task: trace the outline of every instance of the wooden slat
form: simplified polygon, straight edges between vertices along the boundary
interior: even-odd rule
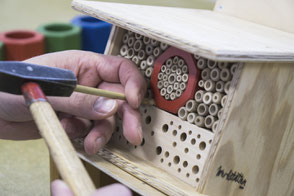
[[[109,22],[119,26],[153,38],[192,53],[197,53],[200,55],[211,59],[223,61],[294,61],[294,35],[267,27],[228,16],[218,13],[206,10],[148,6],[124,4],[99,2],[95,1],[75,0],[71,3],[74,9]]]
[[[224,131],[213,161],[208,178],[204,188],[204,193],[210,195],[221,195],[232,196],[236,195],[245,196],[257,195],[276,196],[292,196],[294,192],[294,147],[293,143],[294,139],[294,70],[293,64],[279,64],[269,63],[263,66],[257,63],[247,64],[244,66],[236,92],[230,108],[227,120],[224,126]],[[229,176],[224,174],[229,172],[233,170]],[[235,176],[239,174],[238,180]],[[216,175],[223,174],[223,177]],[[239,183],[235,182],[236,179]]]
[[[217,11],[223,14],[227,14],[233,16],[246,20],[253,22],[282,30],[287,32],[294,33],[294,25],[293,21],[294,15],[294,0],[280,0],[276,1],[260,0],[218,0],[215,7],[215,11]]]
[[[204,196],[198,193],[190,186],[178,180],[161,170],[157,168],[151,166],[145,163],[141,160],[132,156],[128,152],[121,149],[117,149],[110,146],[106,148],[99,151],[99,155],[91,156],[86,154],[83,149],[83,145],[75,141],[74,145],[80,156],[83,159],[99,169],[113,178],[121,182],[127,186],[140,194],[145,195],[187,195]],[[128,157],[128,159],[122,158],[124,157]]]

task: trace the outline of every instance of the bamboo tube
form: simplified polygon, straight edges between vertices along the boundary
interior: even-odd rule
[[[145,76],[149,78],[152,76],[153,68],[154,67],[148,67],[145,72]]]
[[[214,103],[210,105],[208,110],[210,115],[215,116],[217,116],[219,109],[220,111],[220,106]]]
[[[216,119],[214,116],[209,115],[205,117],[204,122],[206,128],[212,128],[213,123],[217,120]]]
[[[228,63],[226,62],[218,62],[218,66],[220,70],[221,68],[221,70],[228,67]]]
[[[153,55],[156,57],[158,57],[161,53],[162,52],[160,48],[161,47],[156,47],[153,51]]]
[[[183,91],[179,89],[177,89],[176,92],[176,97],[180,97],[182,95]]]
[[[161,71],[158,75],[158,80],[162,80],[163,78],[163,73]]]
[[[184,83],[188,82],[189,77],[188,74],[183,74],[182,76],[182,80]]]
[[[200,70],[204,70],[206,68],[207,64],[206,63],[206,59],[202,58],[199,58],[198,62],[197,60],[197,66]]]
[[[167,100],[171,99],[170,98],[170,95],[169,94],[165,94],[164,98]]]
[[[158,47],[159,43],[157,40],[153,39],[151,39],[151,42],[150,42],[152,46],[156,47],[157,45]]]
[[[205,68],[201,73],[201,77],[203,80],[207,80],[210,79],[210,69],[209,68]]]
[[[135,54],[135,52],[133,48],[129,48],[127,52],[127,58],[131,59]]]
[[[176,74],[178,75],[182,75],[182,70],[179,68],[176,69]]]
[[[182,80],[182,76],[181,75],[177,75],[176,77],[176,81],[180,83]]]
[[[77,92],[99,96],[105,97],[109,98],[114,99],[126,100],[126,98],[125,94],[111,91],[100,89],[95,88],[86,86],[78,85],[77,85],[74,91]],[[142,104],[153,105],[155,104],[154,101],[155,100],[143,99]]]
[[[188,73],[188,66],[187,65],[183,65],[181,69],[183,71],[181,72],[185,74],[186,73]]]
[[[167,88],[169,84],[168,81],[164,81],[164,87]]]
[[[219,120],[218,120],[214,122],[212,126],[212,132],[215,133],[217,129],[218,123],[219,125]]]
[[[168,75],[171,74],[171,68],[167,68],[165,73]]]
[[[218,118],[220,119],[222,115],[223,109],[222,107],[218,112]]]
[[[221,93],[224,92],[224,82],[222,81],[218,81],[216,84],[216,91]]]
[[[143,41],[141,40],[136,40],[133,46],[133,47],[136,52],[140,51],[143,47]]]
[[[186,102],[185,106],[187,111],[189,112],[193,112],[197,111],[197,107],[198,105],[195,100],[190,100]]]
[[[195,123],[196,114],[194,113],[189,113],[187,116],[187,121],[192,124]]]
[[[188,113],[185,107],[181,107],[178,111],[178,115],[180,119],[185,120],[187,119]]]
[[[138,57],[138,55],[137,57],[136,55],[132,57],[132,61],[137,65],[139,65],[140,61]]]
[[[157,85],[158,89],[162,89],[163,87],[163,81],[158,81]]]
[[[204,84],[204,89],[209,92],[215,91],[215,82],[213,82],[213,81],[209,79],[210,80],[206,80]]]
[[[133,37],[129,37],[128,41],[128,45],[129,47],[133,47],[133,46],[135,42],[135,38]]]
[[[200,56],[196,54],[194,54],[194,58],[197,60],[200,59]]]
[[[163,96],[167,95],[166,94],[166,88],[162,88],[160,91],[160,95]]]
[[[139,40],[143,38],[143,35],[136,33],[135,32],[135,37],[138,41]]]
[[[178,55],[177,57],[176,55],[173,59],[173,64],[176,65],[178,63],[179,59]]]
[[[212,60],[208,60],[207,62],[207,66],[208,68],[213,69],[217,66],[217,62]]]
[[[231,80],[231,74],[229,70],[230,69],[225,68],[221,70],[220,75],[220,79],[225,82],[226,82],[230,80]]]
[[[151,55],[153,52],[153,45],[152,47],[150,44],[146,45],[145,50],[145,51],[147,55]]]
[[[146,54],[144,50],[140,50],[138,53],[138,56],[139,60],[143,60],[146,56]]]
[[[174,84],[176,81],[176,74],[171,74],[168,76],[168,80],[169,84]]]
[[[120,49],[120,55],[123,57],[127,55],[128,47],[127,45],[123,45]]]
[[[170,95],[170,99],[173,100],[175,100],[177,98],[175,93],[173,91]]]
[[[227,95],[229,92],[230,87],[231,83],[230,81],[229,81],[225,83],[224,90]]]
[[[148,56],[146,61],[148,66],[152,66],[154,63],[155,58],[153,57],[155,56],[151,55],[149,56]]]
[[[204,92],[203,90],[198,90],[195,94],[194,98],[197,103],[202,103],[203,102],[203,98]]]
[[[164,73],[166,72],[167,67],[164,65],[162,65],[160,69],[161,72]]]
[[[168,80],[168,76],[164,74],[162,79],[163,81],[167,81]]]
[[[196,126],[200,127],[204,127],[204,117],[202,116],[197,116],[196,115],[195,120],[194,122]]]
[[[127,33],[130,35],[134,35],[134,32],[133,32],[129,30],[128,31]]]
[[[128,43],[129,35],[130,34],[124,34],[123,39],[122,40],[124,44],[127,44]]]
[[[230,69],[230,73],[233,75],[234,75],[238,66],[238,63],[234,63],[231,67]]]
[[[150,44],[151,39],[148,37],[143,37],[143,43],[146,45]]]
[[[141,60],[140,67],[143,71],[144,70],[147,68],[147,64],[146,60],[142,61]]]
[[[202,103],[198,105],[197,109],[197,113],[201,116],[206,116],[208,113],[208,106],[206,104]]]
[[[171,68],[171,72],[174,73],[175,73],[177,69],[177,65],[172,65]]]
[[[167,49],[168,47],[168,45],[164,43],[160,43],[160,47],[163,51]]]
[[[227,95],[223,96],[223,97],[221,101],[221,106],[224,107],[226,103],[227,99]]]
[[[180,84],[180,90],[184,91],[186,88],[186,83],[182,82]]]
[[[207,104],[208,106],[212,101],[212,93],[210,92],[206,92],[205,94],[204,92],[203,99],[203,103]]]
[[[217,68],[215,68],[211,70],[210,75],[211,80],[216,82],[220,80],[220,70]]]
[[[171,67],[173,64],[173,62],[171,58],[167,60],[165,64],[166,64],[167,67]]]
[[[186,64],[185,63],[184,59],[181,59],[181,57],[178,61],[177,65],[181,68],[182,67]]]
[[[224,95],[218,92],[217,92],[213,94],[212,101],[213,103],[220,104],[221,102],[221,100]]]
[[[173,85],[168,85],[167,90],[168,95],[169,94],[173,92]]]
[[[205,81],[203,80],[199,80],[198,82],[198,86],[201,88],[204,88]]]
[[[177,82],[175,82],[173,86],[173,87],[175,90],[179,90],[179,83]]]

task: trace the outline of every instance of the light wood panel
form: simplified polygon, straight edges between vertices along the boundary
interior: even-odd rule
[[[231,196],[236,195],[243,196],[247,195],[290,196],[294,194],[294,147],[293,143],[294,139],[294,70],[293,64],[263,64],[253,63],[245,65],[229,112],[229,116],[224,127],[224,131],[213,161],[207,181],[204,188],[204,193],[210,195],[222,195]],[[219,176],[216,174],[222,174],[223,178]],[[225,175],[231,171],[232,170],[231,174]],[[234,179],[240,182],[240,183],[235,182]]]
[[[218,0],[215,6],[214,10],[223,14],[227,14],[233,16],[260,24],[279,29],[287,32],[294,33],[294,25],[293,21],[294,15],[294,0],[279,0],[275,1],[261,0]]]
[[[74,0],[72,4],[74,9],[109,22],[119,26],[167,43],[171,45],[192,53],[196,53],[207,58],[223,61],[294,61],[294,35],[253,23],[252,23],[211,11],[179,8],[161,7],[136,5],[112,3],[78,0]]]

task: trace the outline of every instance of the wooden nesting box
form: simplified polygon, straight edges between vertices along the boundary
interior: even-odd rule
[[[205,112],[205,107],[212,105],[206,100],[202,101],[204,110],[194,108],[189,111],[192,124],[186,121],[185,110],[176,114],[172,111],[167,111],[169,107],[141,106],[144,141],[141,146],[133,146],[124,139],[119,121],[117,129],[108,145],[95,156],[88,156],[83,150],[82,141],[75,144],[81,158],[130,188],[143,195],[215,195],[219,196],[238,195],[294,195],[294,189],[294,130],[293,126],[294,114],[294,28],[292,20],[294,16],[294,2],[285,0],[270,4],[264,0],[254,1],[218,0],[214,11],[177,8],[132,5],[80,0],[74,0],[72,4],[73,8],[86,14],[114,24],[105,54],[120,55],[134,61],[145,76],[153,79],[152,70],[162,71],[162,65],[167,63],[168,59],[176,56],[197,66],[198,74],[195,92],[202,90],[212,96],[217,92],[226,97],[222,104],[217,100],[213,111],[223,109],[218,116],[211,111]],[[160,54],[149,53],[154,57],[138,59],[132,58],[142,49],[140,45],[137,52],[130,49],[130,54],[125,53],[137,40],[144,45],[143,51],[147,52],[147,47],[159,48]],[[211,89],[199,84],[211,79],[212,86],[219,82],[226,86],[226,91],[222,90],[218,91],[215,86]],[[228,79],[212,79],[210,74],[213,69],[230,74]],[[206,120],[206,116],[213,116],[206,122],[219,121],[214,127],[196,123],[195,116]],[[209,68],[210,78],[205,78],[204,69],[198,61],[204,61]],[[148,73],[139,62],[144,60],[153,62]],[[159,59],[170,48],[174,48],[175,55],[165,55],[166,59]],[[172,97],[167,95],[165,104],[174,104]],[[160,78],[157,74],[156,81],[151,87],[157,89]],[[189,70],[188,75],[190,79],[197,74]],[[177,109],[184,107],[181,102]],[[168,73],[163,71],[161,77]],[[135,40],[128,41],[131,36]]]

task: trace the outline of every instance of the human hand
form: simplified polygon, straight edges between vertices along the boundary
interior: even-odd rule
[[[126,187],[121,184],[117,183],[115,184],[109,185],[98,189],[90,196],[116,196],[118,195],[121,196],[131,196],[132,194],[130,190]],[[52,182],[51,190],[52,196],[73,196],[73,194],[67,185],[61,180],[56,180]]]
[[[67,69],[72,70],[76,76],[79,84],[87,86],[99,88],[126,93],[127,102],[89,95],[74,92],[70,97],[48,97],[49,101],[54,109],[58,112],[62,125],[71,138],[81,137],[87,135],[84,142],[87,154],[95,154],[110,138],[115,126],[113,114],[117,112],[123,121],[123,132],[126,139],[131,143],[138,146],[142,140],[142,130],[138,108],[144,96],[146,89],[146,83],[134,64],[127,60],[120,57],[108,56],[82,51],[64,51],[60,52],[47,54],[26,60],[25,62]],[[5,93],[0,93],[0,138],[5,139],[32,139],[40,137],[22,96],[18,96]],[[94,121],[93,126],[90,120]]]

